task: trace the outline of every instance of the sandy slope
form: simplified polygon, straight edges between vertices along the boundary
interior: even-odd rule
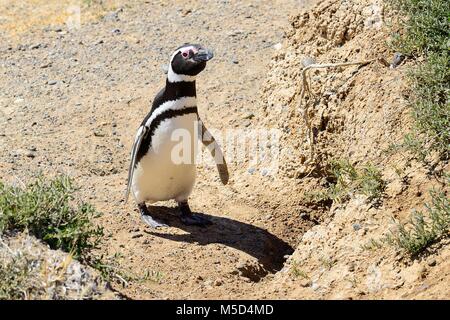
[[[246,297],[267,279],[256,283],[264,276],[281,268],[284,258],[308,224],[297,220],[282,206],[264,204],[274,196],[260,186],[261,174],[248,172],[246,163],[230,163],[232,179],[228,187],[221,186],[214,168],[202,167],[191,203],[193,210],[211,215],[215,224],[207,230],[182,226],[171,215],[176,211],[163,207],[154,209],[157,213],[169,217],[170,228],[154,231],[142,224],[133,203],[124,204],[123,199],[130,150],[135,130],[148,109],[154,95],[164,82],[163,66],[173,48],[187,41],[199,42],[214,48],[216,55],[198,81],[200,114],[210,129],[245,128],[249,126],[249,114],[260,112],[259,91],[276,44],[283,41],[282,27],[288,25],[287,15],[298,7],[298,1],[263,1],[253,4],[230,1],[198,1],[189,5],[176,0],[172,4],[136,2],[112,2],[105,7],[81,8],[81,29],[68,30],[57,22],[68,18],[65,8],[60,2],[45,4],[33,1],[19,7],[7,1],[1,4],[5,19],[1,33],[6,40],[1,43],[1,142],[2,146],[0,168],[3,179],[12,182],[17,178],[26,179],[37,169],[49,174],[63,172],[73,176],[82,188],[82,197],[92,202],[104,214],[100,221],[110,235],[101,249],[106,254],[122,253],[120,261],[124,268],[138,274],[149,272],[154,275],[149,280],[132,283],[125,288],[116,287],[131,298],[217,298]],[[39,6],[39,17],[32,21],[20,16]],[[107,18],[95,18],[105,13]]]

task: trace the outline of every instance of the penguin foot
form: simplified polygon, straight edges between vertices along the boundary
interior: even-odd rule
[[[139,204],[139,208],[141,215],[141,217],[142,221],[152,228],[167,227],[168,225],[164,223],[158,221],[151,217],[150,213],[148,210],[148,209],[145,204]]]
[[[200,215],[194,214],[191,211],[187,202],[179,202],[178,205],[180,209],[181,213],[180,219],[183,224],[188,225],[194,225],[204,227],[213,223],[208,219]]]
[[[153,228],[166,227],[168,227],[168,225],[164,223],[158,221],[153,218],[149,215],[141,215],[141,218],[145,224],[146,223],[149,226]]]

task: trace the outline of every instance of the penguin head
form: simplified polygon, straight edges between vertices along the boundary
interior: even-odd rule
[[[175,50],[171,56],[168,74],[169,81],[173,82],[184,81],[191,81],[195,80],[195,76],[205,69],[207,61],[213,58],[213,54],[212,51],[198,44],[185,44]]]

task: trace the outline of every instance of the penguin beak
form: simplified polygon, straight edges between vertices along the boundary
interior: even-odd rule
[[[198,62],[204,62],[208,61],[214,57],[213,53],[211,50],[204,48],[200,48],[194,56],[193,59]]]

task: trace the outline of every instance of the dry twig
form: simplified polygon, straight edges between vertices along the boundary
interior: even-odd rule
[[[305,67],[301,72],[302,82],[300,94],[299,104],[299,108],[302,112],[305,125],[307,129],[307,137],[308,143],[310,147],[310,159],[307,160],[306,163],[313,161],[314,157],[314,146],[311,126],[310,121],[308,114],[309,108],[309,103],[306,103],[302,110],[302,102],[306,92],[310,93],[310,89],[309,84],[307,80],[307,72],[312,69],[329,68],[333,68],[349,66],[356,65],[365,65],[375,61],[379,61],[386,65],[385,59],[374,58],[369,60],[354,62],[337,63],[319,64],[311,64]]]

